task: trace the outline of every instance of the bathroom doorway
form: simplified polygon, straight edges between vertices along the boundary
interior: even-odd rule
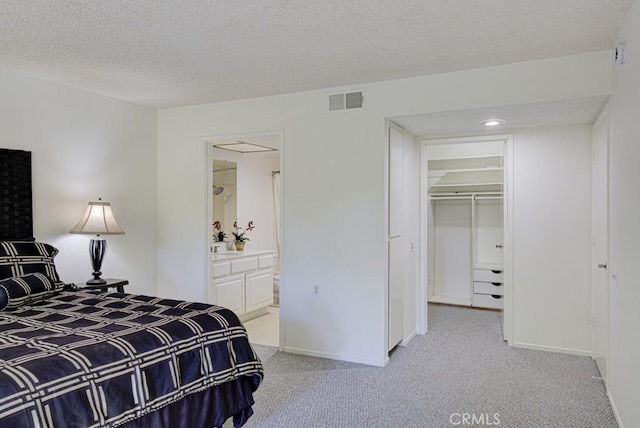
[[[205,137],[207,156],[208,181],[207,186],[207,218],[209,234],[207,240],[208,274],[207,301],[233,310],[245,325],[252,343],[261,345],[280,346],[281,340],[280,306],[283,302],[281,262],[282,157],[283,131]]]

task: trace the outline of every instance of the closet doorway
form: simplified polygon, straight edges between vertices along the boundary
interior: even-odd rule
[[[424,289],[425,330],[428,330],[427,319],[428,303],[438,303],[502,311],[503,338],[510,342],[512,325],[511,284],[511,258],[512,179],[512,137],[508,135],[489,136],[441,139],[421,141],[421,250],[421,285]]]

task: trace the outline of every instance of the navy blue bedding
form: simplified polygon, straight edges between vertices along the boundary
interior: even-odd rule
[[[0,313],[0,427],[110,427],[121,426],[186,427],[219,426],[229,417],[234,416],[234,426],[241,426],[252,414],[252,395],[262,380],[263,372],[262,364],[249,344],[245,329],[232,311],[216,306],[121,293],[64,292],[56,294],[45,301]]]

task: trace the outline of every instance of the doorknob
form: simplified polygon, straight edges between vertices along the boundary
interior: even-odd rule
[[[496,244],[495,248],[496,247],[498,249],[502,249],[504,247],[503,244]]]
[[[605,263],[603,264],[599,264],[596,266],[600,269],[607,269],[607,264]]]

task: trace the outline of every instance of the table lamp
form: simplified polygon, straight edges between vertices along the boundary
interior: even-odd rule
[[[102,262],[107,249],[107,240],[100,235],[118,235],[126,233],[118,224],[112,212],[110,202],[103,202],[100,198],[96,201],[89,202],[83,217],[70,231],[70,233],[83,234],[95,234],[96,236],[91,239],[89,248],[91,261],[93,269],[93,278],[88,280],[86,284],[105,284],[106,280],[100,277],[102,273],[101,268]]]

